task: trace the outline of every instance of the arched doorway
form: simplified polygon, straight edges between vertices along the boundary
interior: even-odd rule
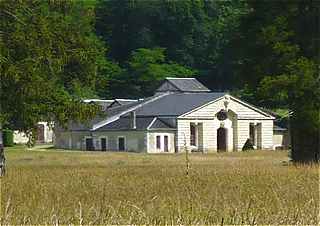
[[[227,129],[223,128],[220,127],[217,131],[217,146],[218,152],[225,152],[227,149]]]

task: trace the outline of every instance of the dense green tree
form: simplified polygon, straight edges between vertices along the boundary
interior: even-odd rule
[[[298,162],[319,161],[320,157],[319,143],[320,129],[320,83],[317,65],[310,60],[304,57],[300,57],[300,58],[290,63],[281,75],[273,76],[268,76],[263,79],[261,85],[260,92],[264,93],[266,97],[270,98],[272,97],[276,98],[280,95],[282,99],[286,100],[290,109],[293,113],[290,119],[292,144],[292,159]]]
[[[253,1],[249,1],[249,5],[251,9],[250,13],[243,18],[241,27],[242,31],[234,45],[239,47],[239,62],[238,79],[240,86],[244,87],[241,93],[244,98],[263,106],[270,108],[287,108],[293,112],[290,122],[292,143],[292,157],[294,161],[319,161],[319,143],[320,125],[319,121],[320,113],[320,100],[319,96],[320,92],[319,69],[319,49],[320,33],[319,29],[320,13],[320,3],[317,1],[293,1],[287,2]]]
[[[197,78],[206,83],[210,88],[217,89],[230,89],[234,84],[232,81],[234,73],[232,69],[234,62],[234,49],[230,47],[230,42],[237,31],[240,23],[239,18],[248,12],[245,1],[196,1],[192,0],[176,1],[171,1],[161,0],[157,1],[133,0],[125,1],[99,1],[96,12],[97,16],[97,32],[110,46],[109,56],[121,65],[125,67],[133,51],[140,48],[155,48],[160,47],[166,49],[167,59],[182,65],[196,69],[198,71]]]
[[[146,97],[154,94],[155,89],[158,87],[165,77],[189,77],[195,74],[195,70],[190,69],[182,66],[178,64],[167,60],[165,54],[165,49],[161,48],[148,49],[143,48],[133,51],[131,56],[126,66],[127,70],[123,71],[120,76],[116,74],[110,81],[110,85],[109,88],[111,92],[119,97],[125,97],[129,98],[133,96],[138,97]]]
[[[0,24],[1,36],[0,48],[1,92],[0,100],[1,104],[1,121],[12,127],[25,131],[30,134],[38,120],[55,121],[65,125],[69,119],[78,120],[85,120],[94,116],[98,109],[81,103],[81,98],[96,95],[96,85],[101,77],[101,71],[108,63],[105,58],[105,46],[96,36],[94,32],[94,11],[92,6],[83,4],[78,1],[44,1],[40,0],[20,1],[2,0],[0,4],[0,12],[1,20]]]

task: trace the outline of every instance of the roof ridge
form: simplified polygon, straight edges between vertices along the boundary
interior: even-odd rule
[[[195,94],[199,95],[210,94],[229,94],[226,92],[193,92],[187,91],[189,92],[177,93],[170,93],[173,94],[182,95],[186,94],[190,94],[194,95]]]
[[[197,78],[191,77],[167,77],[164,79],[195,79]]]
[[[139,99],[125,99],[117,98],[113,100],[124,101],[139,101]]]
[[[91,102],[106,102],[110,101],[111,102],[115,100],[112,99],[83,99],[82,101],[86,103]]]

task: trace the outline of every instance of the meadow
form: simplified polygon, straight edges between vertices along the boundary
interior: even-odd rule
[[[23,146],[6,149],[7,165],[7,175],[1,179],[1,215],[0,224],[20,224],[39,225],[52,224],[56,225],[69,224],[73,225],[136,224],[244,224],[252,225],[259,224],[300,224],[319,225],[319,165],[294,165],[289,162],[288,151],[260,151],[211,154],[190,153],[190,172],[186,176],[186,167],[185,154],[152,154],[66,151],[51,149],[26,150]]]

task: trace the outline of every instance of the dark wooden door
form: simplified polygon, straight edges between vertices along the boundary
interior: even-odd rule
[[[106,138],[101,138],[101,149],[102,151],[106,151],[107,149]]]
[[[164,152],[168,152],[168,136],[164,136]]]
[[[93,151],[94,150],[93,145],[93,139],[91,138],[86,138],[86,150],[89,151]]]
[[[219,128],[217,131],[217,147],[218,151],[226,151],[227,145],[227,130],[224,128]]]
[[[119,137],[118,140],[118,150],[120,151],[124,151],[125,149],[125,138],[123,137]]]
[[[37,127],[37,142],[40,143],[44,143],[45,141],[44,136],[45,128],[44,130],[44,125],[42,124],[38,124]]]

